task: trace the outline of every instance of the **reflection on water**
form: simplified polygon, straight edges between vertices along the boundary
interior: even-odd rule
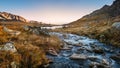
[[[50,27],[40,27],[43,29],[52,29],[63,28],[63,26],[54,26]]]

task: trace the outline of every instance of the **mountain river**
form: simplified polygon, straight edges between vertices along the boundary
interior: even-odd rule
[[[101,43],[97,40],[88,38],[88,37],[79,36],[74,34],[60,33],[58,33],[54,32],[50,34],[55,35],[59,37],[61,41],[65,42],[63,47],[59,53],[58,56],[48,55],[46,56],[53,61],[53,62],[49,64],[48,68],[120,68],[120,48],[114,47],[111,45],[106,45],[102,43]]]

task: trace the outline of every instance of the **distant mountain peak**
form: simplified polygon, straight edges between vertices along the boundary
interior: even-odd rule
[[[111,7],[109,5],[105,5],[101,8],[103,9],[107,9],[105,8]]]
[[[9,13],[5,12],[0,12],[0,21],[17,21],[26,22],[28,21],[24,18],[20,16]]]

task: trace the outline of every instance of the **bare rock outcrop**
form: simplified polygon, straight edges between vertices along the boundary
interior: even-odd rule
[[[5,12],[0,12],[0,21],[17,21],[26,22],[28,21],[24,18],[20,16],[9,13]]]

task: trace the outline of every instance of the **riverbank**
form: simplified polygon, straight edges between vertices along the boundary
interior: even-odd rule
[[[38,31],[37,29],[39,28],[32,28],[28,30],[24,29],[25,25],[29,25],[30,26],[30,25],[34,26],[31,24],[18,22],[20,23],[17,22],[15,23],[10,23],[9,22],[5,23],[2,23],[0,26],[0,60],[1,58],[0,67],[3,68],[8,68],[6,67],[12,68],[16,68],[14,67],[21,68],[29,68],[29,67],[33,68],[37,68],[42,67],[47,64],[49,63],[49,59],[46,56],[47,53],[52,54],[53,52],[53,51],[51,52],[50,53],[50,49],[53,49],[56,53],[59,52],[61,41],[56,36],[50,35],[46,32],[46,33],[42,31]],[[19,35],[15,33],[19,32],[18,31],[20,32]],[[4,26],[4,28],[2,24],[6,24]]]

